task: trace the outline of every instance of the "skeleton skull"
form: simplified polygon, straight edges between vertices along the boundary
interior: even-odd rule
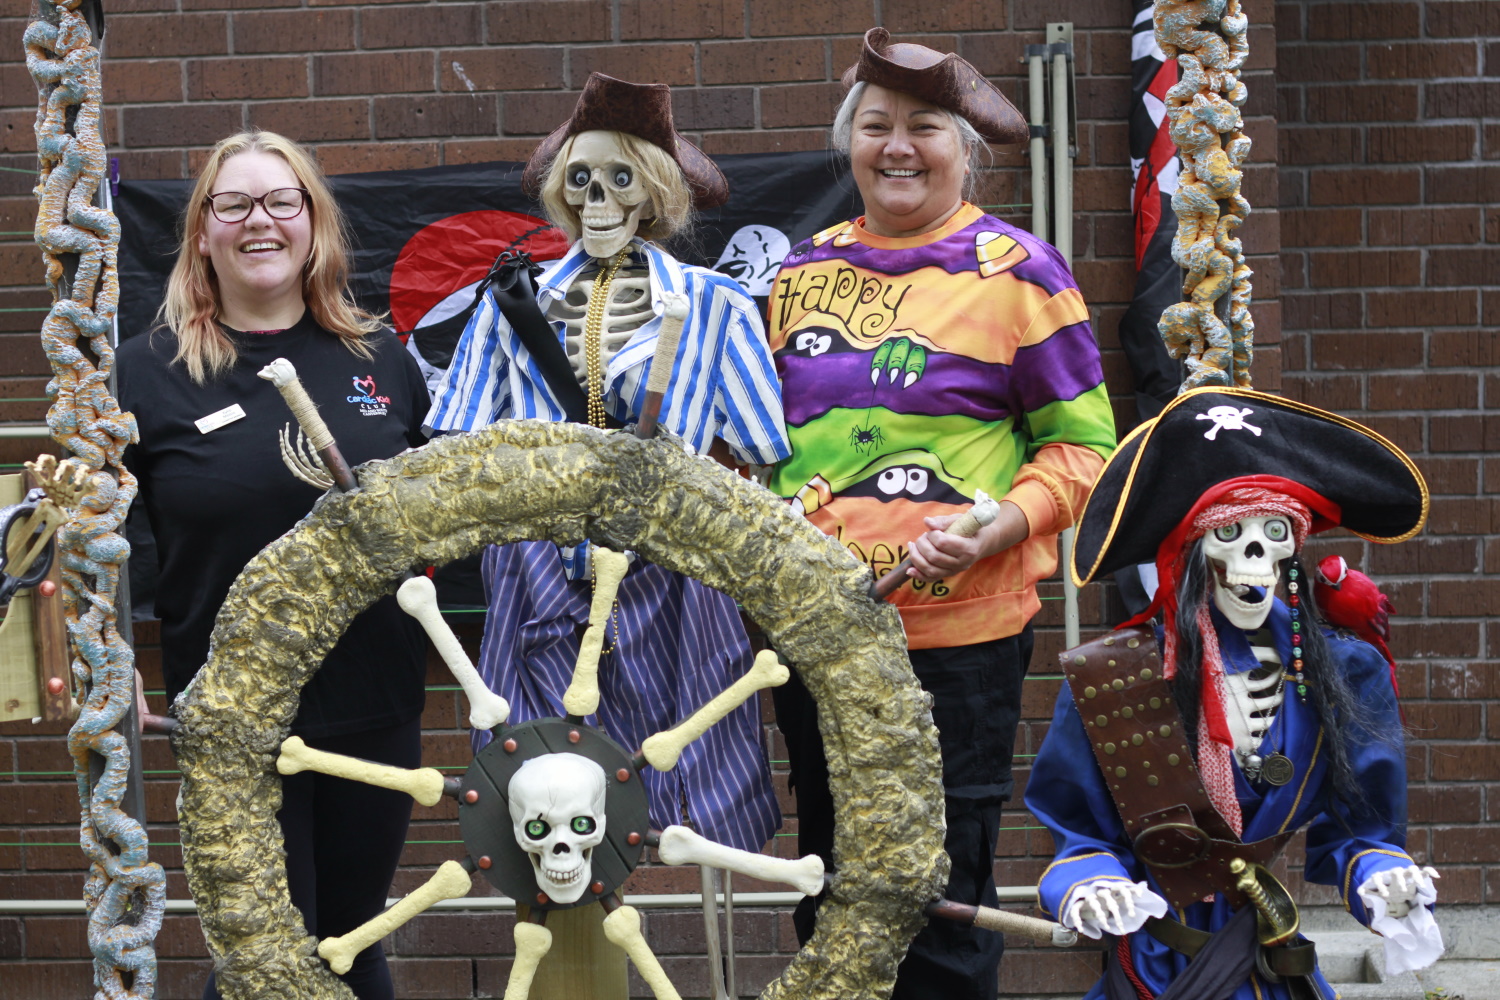
[[[589,256],[609,259],[623,248],[635,234],[643,215],[649,218],[653,208],[641,177],[641,165],[625,148],[617,131],[590,130],[574,137],[565,165],[564,196],[566,202],[580,211],[581,240]]]
[[[1293,556],[1295,544],[1290,523],[1286,516],[1252,516],[1212,530],[1203,537],[1203,549],[1212,570],[1214,601],[1220,612],[1235,626],[1248,630],[1259,628],[1269,614],[1273,591],[1278,581],[1282,562]],[[1253,588],[1265,588],[1258,596]]]
[[[574,753],[553,753],[528,760],[513,776],[508,787],[508,801],[516,841],[530,857],[538,885],[554,903],[576,903],[590,881],[592,851],[604,840],[607,781],[603,770],[597,763]]]

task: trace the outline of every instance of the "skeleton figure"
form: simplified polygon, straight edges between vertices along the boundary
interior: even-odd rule
[[[603,841],[606,830],[605,804],[607,784],[603,770],[597,763],[574,753],[556,753],[528,760],[512,777],[508,791],[508,803],[517,842],[530,857],[538,884],[558,904],[578,901],[590,881],[592,850]]]

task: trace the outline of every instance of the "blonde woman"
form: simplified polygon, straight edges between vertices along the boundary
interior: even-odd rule
[[[162,667],[168,699],[175,699],[206,659],[215,616],[231,584],[250,558],[307,514],[320,491],[295,479],[281,463],[276,434],[290,416],[277,390],[256,373],[278,356],[291,360],[351,464],[386,457],[419,444],[429,395],[413,361],[393,334],[351,301],[346,288],[348,250],[342,218],[319,168],[302,147],[272,132],[245,132],[219,142],[204,165],[186,209],[181,246],[156,328],[124,341],[118,353],[121,404],[137,416],[141,441],[126,454],[127,465],[140,477],[142,503],[156,537],[159,566],[156,611],[161,620]],[[310,932],[324,938],[343,934],[381,911],[403,845],[411,807],[409,796],[308,772],[283,779],[282,824],[291,894]],[[357,617],[305,689],[292,731],[317,748],[405,767],[419,767],[426,640],[389,596]],[[344,979],[362,1000],[395,996],[379,944],[362,953]],[[219,996],[211,977],[204,997]]]

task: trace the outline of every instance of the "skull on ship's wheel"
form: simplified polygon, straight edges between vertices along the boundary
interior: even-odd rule
[[[627,952],[659,997],[676,997],[617,890],[651,844],[666,863],[706,862],[816,892],[823,886],[820,862],[773,859],[721,847],[681,827],[649,830],[639,769],[672,766],[681,748],[742,700],[787,675],[772,653],[762,653],[750,673],[678,726],[625,749],[582,721],[598,698],[587,636],[563,717],[505,726],[506,705],[483,687],[441,622],[424,578],[409,579],[400,597],[424,623],[469,696],[472,723],[497,734],[458,781],[432,770],[404,771],[313,751],[287,736],[303,686],[353,617],[415,568],[446,563],[492,544],[537,539],[572,545],[586,539],[693,577],[735,598],[800,674],[819,705],[838,822],[837,865],[814,937],[763,996],[845,998],[889,995],[897,965],[947,881],[939,752],[926,698],[911,672],[896,610],[869,598],[870,571],[771,494],[664,438],[648,440],[573,424],[518,421],[455,437],[358,469],[359,490],[324,495],[307,519],[256,556],[230,592],[218,619],[209,660],[177,705],[175,747],[183,776],[180,816],[185,867],[225,997],[352,997],[330,971],[439,899],[466,895],[476,870],[533,911],[518,927],[510,996],[520,996],[551,941],[544,917],[551,909],[600,903],[607,910],[606,935]],[[445,793],[458,798],[466,858],[445,863],[427,884],[348,936],[320,942],[307,934],[289,896],[276,814],[281,800],[278,766],[283,774],[309,768],[398,788],[431,805]]]

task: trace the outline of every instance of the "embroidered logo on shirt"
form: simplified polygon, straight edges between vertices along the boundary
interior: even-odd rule
[[[376,395],[376,383],[373,376],[352,376],[352,385],[356,392],[346,397],[347,402],[359,405],[361,416],[386,416],[391,399],[387,396]]]

